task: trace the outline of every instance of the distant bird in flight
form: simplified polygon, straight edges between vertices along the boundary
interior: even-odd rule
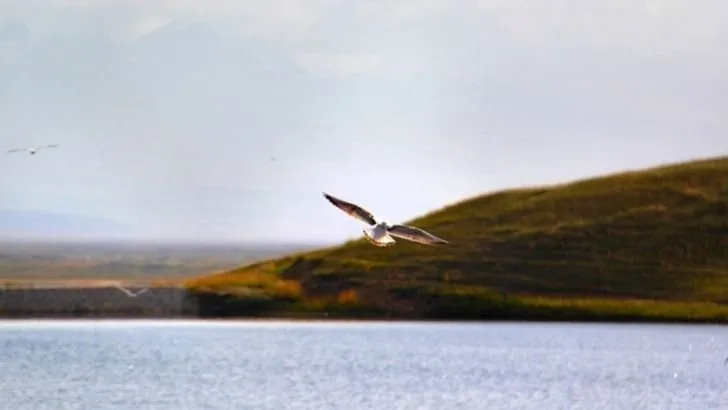
[[[141,288],[143,289],[136,291],[138,292],[133,292],[130,290],[122,286],[121,284],[117,283],[113,283],[112,286],[113,286],[125,293],[127,296],[132,297],[136,297],[148,291],[148,288]]]
[[[30,155],[35,155],[39,150],[49,148],[54,148],[60,146],[57,144],[51,144],[49,145],[39,146],[28,148],[16,148],[6,151],[6,153],[12,153],[17,152],[26,151],[30,153]]]
[[[378,221],[371,213],[359,206],[354,204],[332,196],[323,192],[324,197],[335,206],[343,211],[347,214],[367,224],[370,228],[366,228],[362,230],[365,236],[373,245],[381,247],[392,246],[397,242],[391,236],[427,245],[441,245],[448,244],[449,242],[417,227],[399,224],[390,225],[385,221]]]

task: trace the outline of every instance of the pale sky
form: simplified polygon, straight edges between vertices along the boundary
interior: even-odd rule
[[[129,237],[207,240],[293,240],[336,241],[361,236],[361,225],[324,201],[321,191],[358,203],[391,222],[401,222],[465,198],[503,188],[562,182],[614,171],[728,153],[728,2],[720,0],[595,0],[573,1],[492,0],[470,1],[444,0],[144,0],[12,0],[0,2],[0,149],[56,143],[62,146],[33,156],[17,153],[0,157],[0,209],[53,212],[107,219],[123,225]]]

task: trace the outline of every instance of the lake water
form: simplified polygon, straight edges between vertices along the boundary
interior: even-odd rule
[[[145,409],[485,409],[728,409],[728,367],[723,363],[728,354],[728,326],[492,323],[474,324],[338,322],[237,321],[0,321],[0,409]]]

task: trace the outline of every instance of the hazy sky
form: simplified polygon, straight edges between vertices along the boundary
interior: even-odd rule
[[[466,197],[508,187],[559,182],[618,170],[728,153],[728,1],[623,0],[542,1],[522,0],[361,0],[144,0],[12,0],[0,2],[0,149],[58,142],[62,147],[32,156],[17,153],[0,157],[0,209],[50,211],[106,218],[123,223],[131,234],[149,238],[341,240],[360,235],[360,225],[324,201],[322,191],[359,203],[392,222],[406,220]]]

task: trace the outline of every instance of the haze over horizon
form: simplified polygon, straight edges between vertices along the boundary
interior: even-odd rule
[[[0,218],[44,212],[88,217],[97,234],[130,238],[262,241],[338,241],[360,236],[360,225],[324,201],[321,191],[355,202],[390,221],[403,221],[465,198],[504,188],[557,183],[629,169],[728,154],[728,24],[728,3],[719,1],[554,1],[547,4],[516,0],[444,1],[372,0],[358,3],[339,0],[204,1],[198,0],[163,1],[13,0],[0,3],[0,150],[55,143],[61,146],[32,156],[25,153],[2,154],[0,166]]]

